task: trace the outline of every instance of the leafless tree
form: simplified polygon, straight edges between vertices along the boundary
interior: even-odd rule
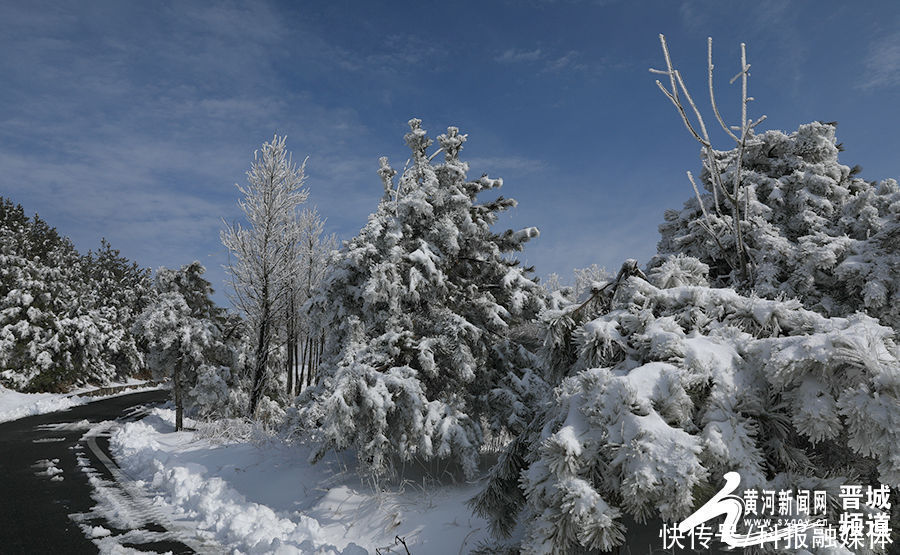
[[[303,188],[305,180],[305,162],[298,167],[285,147],[285,138],[276,135],[271,142],[266,142],[255,154],[246,186],[236,185],[244,197],[239,203],[248,223],[246,228],[237,223],[227,225],[220,238],[231,254],[226,269],[230,275],[233,292],[232,302],[243,313],[255,339],[253,378],[249,409],[250,416],[254,414],[266,386],[269,358],[278,329],[278,321],[285,312],[291,296],[287,292],[291,277],[297,270],[297,250],[298,240],[297,209],[308,198],[308,191]]]
[[[290,278],[290,296],[287,317],[287,383],[289,396],[298,393],[312,382],[317,364],[321,355],[322,343],[321,332],[317,330],[302,308],[322,279],[326,271],[330,254],[337,246],[336,236],[324,234],[325,221],[315,208],[302,210],[297,221],[297,269]]]
[[[750,199],[742,185],[741,170],[744,150],[752,139],[754,129],[765,120],[766,116],[762,116],[752,122],[747,116],[747,105],[754,99],[748,95],[747,88],[750,66],[746,60],[746,46],[741,42],[741,70],[731,79],[730,84],[741,78],[741,126],[730,126],[725,123],[716,102],[713,77],[714,67],[712,56],[712,38],[708,38],[708,85],[710,104],[716,120],[725,132],[737,144],[737,155],[732,160],[731,183],[726,183],[727,170],[716,156],[704,118],[688,90],[680,71],[674,68],[664,35],[659,35],[666,66],[665,70],[650,69],[654,73],[669,76],[669,87],[657,79],[656,84],[673,105],[690,133],[701,144],[705,163],[710,174],[715,211],[721,216],[719,197],[723,196],[731,208],[731,222],[735,245],[732,259],[729,263],[732,269],[737,271],[741,281],[746,281],[749,277],[752,265],[744,238],[742,223],[748,212]],[[711,218],[702,198],[692,173],[688,170],[687,175],[696,195],[705,219],[704,229],[709,233],[723,251],[722,236],[728,231]],[[696,124],[691,121],[685,102],[693,114]]]

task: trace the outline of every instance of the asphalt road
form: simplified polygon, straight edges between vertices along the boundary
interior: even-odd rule
[[[63,554],[98,553],[98,547],[84,535],[81,528],[69,515],[87,513],[91,518],[83,523],[93,526],[102,526],[116,534],[124,532],[90,512],[97,502],[91,496],[92,490],[85,472],[77,465],[77,457],[87,458],[101,478],[112,481],[112,475],[82,438],[86,431],[84,427],[68,429],[51,426],[60,423],[95,422],[133,419],[136,407],[164,402],[170,393],[164,389],[119,396],[90,403],[64,411],[25,418],[0,424],[0,554]],[[167,540],[126,544],[130,548],[150,552],[194,553],[183,543]],[[54,466],[62,471],[61,479],[52,480],[50,475],[38,475],[45,469],[36,463],[57,460]],[[165,532],[158,524],[147,522],[140,527],[148,531]],[[96,443],[108,458],[108,439],[96,438]]]

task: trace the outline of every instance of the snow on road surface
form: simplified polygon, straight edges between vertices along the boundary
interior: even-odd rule
[[[219,444],[190,431],[174,432],[174,410],[155,409],[145,418],[114,429],[109,446],[121,469],[147,491],[154,506],[167,508],[172,519],[196,521],[196,534],[240,553],[313,553],[355,555],[367,553],[426,553],[436,555],[466,553],[487,537],[487,522],[472,516],[464,503],[478,492],[478,484],[399,481],[383,490],[361,479],[353,469],[353,457],[333,455],[313,466],[308,463],[310,448],[301,444],[287,444],[276,440]]]
[[[51,481],[61,481],[65,478],[61,475],[64,472],[56,466],[59,462],[59,458],[50,460],[46,459],[37,461],[32,467],[39,470],[34,475],[50,477]]]
[[[5,388],[0,384],[0,422],[6,422],[30,416],[64,410],[97,400],[110,397],[115,395],[110,395],[91,397],[78,395],[89,391],[93,388],[83,388],[67,394],[45,393],[22,393]],[[139,388],[123,391],[118,394],[128,394],[149,389],[156,389],[157,385],[146,388]],[[138,385],[146,382],[131,380],[127,382],[110,384],[110,386],[131,385]]]
[[[10,421],[29,416],[63,410],[86,403],[89,399],[82,397],[62,394],[40,393],[29,394],[16,392],[0,386],[0,422]]]

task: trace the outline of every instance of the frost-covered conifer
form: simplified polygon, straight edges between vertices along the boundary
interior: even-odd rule
[[[37,216],[27,218],[22,207],[0,198],[0,378],[6,386],[35,391],[63,391],[73,385],[90,383],[101,384],[113,378],[132,375],[142,369],[143,359],[130,329],[134,314],[141,309],[147,290],[147,272],[124,259],[105,242],[99,257],[79,255],[70,241]]]
[[[219,310],[210,299],[212,291],[210,283],[201,277],[205,270],[199,262],[194,262],[176,271],[160,267],[157,273],[155,286],[158,296],[139,316],[134,331],[144,337],[149,346],[148,364],[155,377],[171,377],[176,408],[176,429],[182,429],[184,408],[196,408],[198,413],[207,414],[227,403],[229,394],[227,381],[231,378],[229,368],[222,363],[228,360],[227,348],[222,341]]]
[[[59,319],[69,316],[78,294],[73,286],[77,287],[78,279],[70,281],[66,277],[77,277],[80,261],[74,247],[36,216],[28,219],[21,206],[0,198],[0,372],[5,385],[20,389],[49,390],[63,387],[76,380],[64,366],[64,357],[57,327]]]
[[[520,430],[534,408],[526,403],[543,382],[528,368],[534,363],[530,354],[512,339],[511,328],[533,317],[544,304],[544,291],[510,255],[539,233],[535,228],[497,233],[491,230],[500,212],[515,205],[515,201],[501,197],[486,203],[476,202],[477,194],[501,186],[501,179],[467,179],[468,165],[458,157],[466,137],[453,127],[437,138],[446,161],[434,165],[426,152],[432,142],[414,118],[405,139],[412,151],[411,165],[395,183],[396,172],[382,157],[379,172],[386,192],[376,211],[359,234],[341,249],[310,306],[327,336],[318,386],[300,398],[300,421],[320,435],[322,453],[331,448],[356,448],[360,459],[375,474],[387,469],[390,457],[454,458],[470,476],[475,471],[479,447],[487,431]]]
[[[491,519],[497,535],[509,534],[518,524],[522,553],[567,553],[609,549],[624,542],[627,521],[654,518],[680,521],[717,492],[724,472],[739,471],[742,488],[833,490],[838,483],[885,483],[900,488],[900,463],[895,446],[900,445],[900,355],[893,330],[862,314],[832,319],[802,308],[799,302],[770,300],[706,286],[706,266],[695,259],[676,255],[658,266],[647,279],[625,272],[588,304],[573,305],[543,314],[547,336],[545,363],[565,376],[536,419],[509,446],[494,469],[486,490],[472,502],[477,511]],[[559,327],[567,322],[570,341],[558,341]]]
[[[656,84],[675,107],[688,131],[701,145],[702,170],[699,187],[690,171],[688,176],[695,193],[682,211],[667,211],[658,252],[664,256],[683,252],[709,265],[713,284],[731,286],[771,298],[782,296],[800,299],[804,306],[827,315],[847,315],[861,310],[900,330],[900,232],[896,223],[900,217],[900,190],[892,178],[875,185],[854,176],[861,168],[850,168],[839,163],[834,123],[810,122],[789,135],[779,131],[756,132],[765,115],[754,121],[748,118],[748,82],[750,65],[746,62],[746,46],[741,44],[741,70],[733,80],[741,79],[741,126],[727,126],[719,111],[714,91],[712,39],[708,42],[708,84],[710,105],[716,120],[736,145],[732,150],[714,150],[707,125],[680,72],[674,68],[664,36],[659,35],[667,69],[651,71],[667,76],[670,85]]]
[[[747,208],[743,217],[744,240],[750,262],[749,277],[739,281],[727,263],[728,251],[734,248],[732,234],[722,233],[716,241],[703,227],[729,230],[732,212],[725,204],[716,205],[706,162],[700,179],[707,190],[699,199],[692,197],[681,211],[669,210],[661,227],[660,254],[686,253],[709,265],[712,282],[721,285],[734,285],[769,298],[784,296],[799,299],[806,307],[828,315],[848,315],[861,310],[900,330],[900,188],[892,178],[876,184],[855,177],[855,171],[839,163],[834,124],[813,123],[803,125],[791,135],[774,130],[752,136],[742,154],[742,191]],[[735,167],[736,150],[716,154],[727,179]]]
[[[84,309],[96,311],[116,330],[121,330],[121,337],[116,345],[116,349],[108,353],[109,360],[121,375],[132,375],[143,369],[144,361],[135,337],[130,333],[138,316],[148,304],[152,296],[152,284],[149,268],[143,268],[127,259],[105,239],[101,239],[101,245],[97,252],[89,251],[82,264],[86,282],[90,284],[78,302]]]
[[[325,222],[316,209],[302,209],[297,220],[296,269],[289,277],[288,290],[289,297],[285,330],[287,335],[286,348],[288,373],[287,386],[288,394],[292,397],[312,383],[313,375],[319,360],[323,339],[302,308],[309,299],[328,271],[331,253],[337,248],[337,236],[324,234]]]

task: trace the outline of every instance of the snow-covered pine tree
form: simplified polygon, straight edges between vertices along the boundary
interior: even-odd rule
[[[782,296],[799,299],[805,307],[827,315],[845,316],[861,310],[900,331],[900,196],[900,186],[890,178],[876,184],[856,177],[861,168],[842,165],[837,159],[842,146],[835,139],[835,123],[810,122],[789,135],[780,131],[755,132],[764,117],[752,121],[747,117],[749,69],[742,44],[742,123],[736,136],[722,120],[715,100],[711,40],[707,49],[710,102],[718,122],[737,144],[732,150],[713,150],[707,127],[679,72],[673,67],[665,41],[660,37],[668,70],[660,72],[670,77],[670,88],[656,82],[671,101],[696,140],[702,145],[700,187],[688,172],[695,193],[681,210],[668,210],[660,230],[659,256],[650,266],[662,263],[670,254],[683,253],[697,258],[710,267],[710,278],[715,285],[733,287],[770,298]]]
[[[290,296],[288,288],[290,277],[296,273],[298,260],[296,247],[298,243],[297,209],[308,198],[308,191],[303,188],[305,163],[298,167],[285,147],[286,138],[275,135],[271,142],[266,142],[255,154],[246,186],[236,185],[244,197],[239,203],[249,225],[245,228],[239,224],[227,225],[220,237],[232,256],[226,268],[231,276],[234,293],[231,300],[241,312],[252,333],[254,344],[253,382],[248,410],[252,417],[265,391],[271,364],[269,358],[274,348],[273,343],[279,332],[278,323],[283,319]]]
[[[6,199],[0,199],[0,378],[5,386],[39,391],[63,389],[77,379],[73,371],[64,367],[57,332],[58,319],[67,316],[78,294],[72,287],[77,287],[79,280],[67,281],[65,277],[79,276],[80,258],[71,243],[63,238],[36,216],[32,219],[27,216],[22,207]],[[67,263],[57,267],[57,263]]]
[[[405,139],[412,151],[411,166],[394,183],[395,170],[381,157],[379,171],[385,195],[361,232],[341,249],[309,306],[327,337],[317,385],[299,399],[299,421],[321,441],[318,456],[330,449],[355,448],[364,467],[377,474],[389,468],[391,456],[456,459],[469,476],[475,471],[480,447],[487,431],[520,430],[533,407],[526,404],[540,380],[532,370],[533,357],[511,338],[511,327],[532,318],[543,306],[545,293],[510,254],[521,249],[526,241],[538,235],[536,228],[496,233],[491,230],[499,212],[516,205],[514,200],[501,197],[486,203],[477,202],[477,194],[501,186],[501,179],[466,180],[467,164],[458,157],[466,137],[453,127],[438,137],[445,162],[433,165],[426,151],[432,142],[415,118]]]
[[[227,383],[230,377],[230,370],[226,365],[231,357],[223,341],[220,327],[222,314],[211,299],[212,287],[202,276],[206,269],[196,261],[177,270],[158,269],[154,286],[158,297],[138,316],[134,331],[144,337],[149,346],[148,365],[156,378],[171,377],[176,411],[176,430],[182,429],[184,410],[194,408],[202,414],[226,404],[229,393]]]
[[[131,331],[138,316],[148,304],[152,296],[152,284],[150,268],[143,268],[121,255],[119,250],[113,248],[104,237],[97,252],[90,251],[84,258],[82,266],[86,274],[85,279],[91,285],[79,301],[83,308],[97,313],[115,329],[122,331],[117,341],[108,343],[112,348],[108,350],[107,357],[120,375],[133,375],[143,369],[143,356]]]
[[[696,257],[710,266],[713,283],[736,286],[769,298],[783,296],[800,299],[804,306],[827,315],[848,315],[860,310],[880,319],[885,324],[900,330],[900,204],[900,187],[892,178],[876,184],[856,177],[853,169],[839,163],[834,124],[812,122],[789,134],[774,130],[754,135],[742,154],[742,189],[747,209],[743,216],[744,241],[750,262],[750,272],[745,280],[737,280],[727,263],[728,251],[733,248],[732,234],[723,234],[718,241],[703,229],[706,224],[725,229],[732,214],[726,206],[717,211],[706,163],[700,178],[707,192],[686,201],[684,209],[667,211],[660,229],[659,258],[652,266],[678,251]],[[735,165],[736,150],[716,154],[720,164],[730,169]]]
[[[72,243],[36,215],[29,219],[21,206],[0,198],[0,378],[6,386],[33,391],[66,391],[70,386],[89,383],[102,384],[113,378],[132,375],[143,367],[143,359],[130,330],[130,320],[139,308],[146,291],[147,273],[122,257],[104,242],[104,252],[115,256],[97,258],[79,255]],[[108,268],[124,269],[129,279],[108,280],[101,277]]]
[[[802,308],[799,302],[770,300],[707,286],[707,267],[698,260],[678,255],[668,258],[645,279],[631,268],[586,303],[543,313],[546,335],[545,367],[555,368],[565,377],[539,414],[502,454],[483,493],[472,501],[476,511],[490,519],[499,537],[516,528],[521,553],[575,553],[608,550],[624,542],[627,521],[654,518],[679,521],[704,503],[720,486],[724,472],[739,471],[742,488],[824,490],[837,497],[839,484],[880,482],[900,488],[900,460],[895,449],[900,442],[900,357],[893,330],[862,314],[832,319]]]

